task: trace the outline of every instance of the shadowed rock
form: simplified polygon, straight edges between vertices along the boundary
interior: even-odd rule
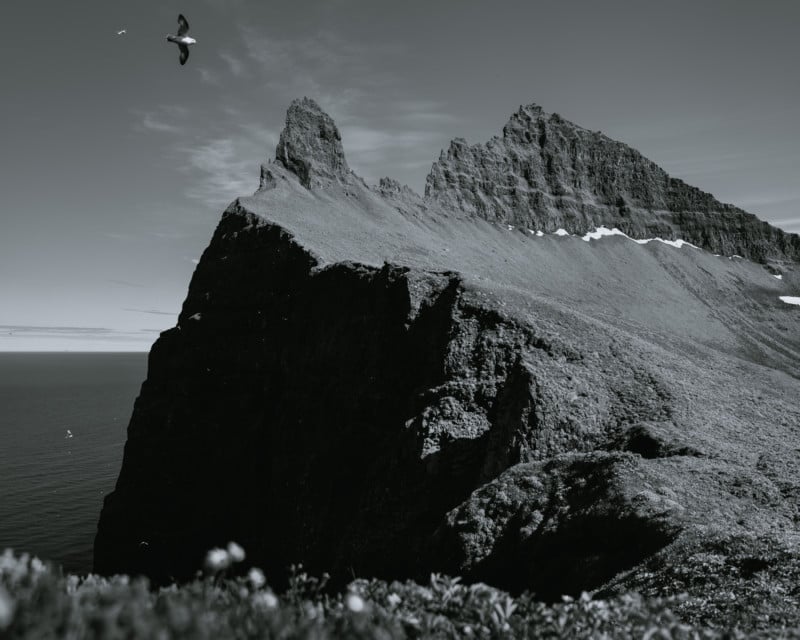
[[[487,582],[515,592],[532,589],[540,598],[557,599],[562,595],[598,587],[621,571],[642,561],[676,537],[685,524],[685,508],[671,497],[648,488],[658,477],[632,457],[618,454],[592,453],[557,457],[547,462],[516,465],[474,492],[468,500],[448,514],[442,528],[437,531],[437,552],[432,560],[451,570],[454,566],[470,580]]]

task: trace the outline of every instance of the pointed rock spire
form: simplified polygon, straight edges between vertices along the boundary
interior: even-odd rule
[[[323,111],[315,101],[305,97],[293,101],[287,112],[285,127],[281,134],[276,150],[276,162],[297,175],[303,185],[309,188],[323,184],[328,181],[344,181],[351,173],[346,161],[339,131],[331,117]]]

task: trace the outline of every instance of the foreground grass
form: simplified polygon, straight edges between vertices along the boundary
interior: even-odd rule
[[[456,579],[433,575],[429,584],[356,580],[342,593],[330,594],[322,581],[296,570],[285,594],[273,594],[257,569],[245,577],[226,578],[219,574],[184,585],[152,590],[144,579],[63,576],[28,555],[16,556],[8,551],[0,557],[0,638],[165,638],[366,638],[596,638],[693,639],[697,638],[800,637],[791,631],[771,629],[753,636],[696,625],[683,624],[671,611],[681,608],[682,598],[660,599],[630,595],[595,601],[588,596],[549,605],[525,595],[515,598],[485,585],[464,586]]]

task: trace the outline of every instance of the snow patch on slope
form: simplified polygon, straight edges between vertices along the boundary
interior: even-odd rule
[[[616,227],[611,229],[601,226],[594,231],[586,233],[581,239],[587,242],[594,240],[598,240],[605,237],[618,235],[629,239],[639,244],[646,244],[652,241],[656,241],[678,248],[685,246],[689,246],[698,249],[700,248],[681,239],[671,240],[667,240],[660,238],[638,239],[631,238]],[[563,236],[558,232],[564,230],[559,230],[555,233]]]

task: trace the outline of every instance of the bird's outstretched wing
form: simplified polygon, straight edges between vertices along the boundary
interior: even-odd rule
[[[185,64],[189,56],[189,47],[183,44],[179,44],[180,54],[180,64],[183,65]]]
[[[189,30],[189,26],[188,22],[183,14],[179,14],[178,19],[179,27],[177,35],[180,37],[185,35]]]

